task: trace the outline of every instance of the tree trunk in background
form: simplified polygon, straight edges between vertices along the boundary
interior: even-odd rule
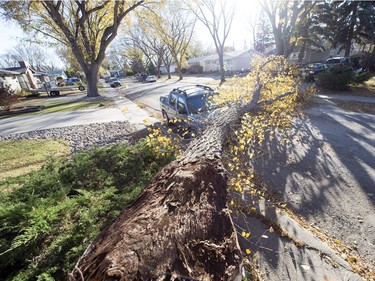
[[[95,64],[93,64],[89,69],[89,70],[86,74],[85,72],[87,83],[87,96],[90,97],[95,97],[100,96],[97,85],[98,76],[99,70],[99,66]]]
[[[344,56],[347,57],[351,56],[350,55],[351,48],[352,44],[351,44],[353,39],[354,27],[356,22],[357,16],[358,3],[353,3],[353,8],[351,16],[347,39],[345,43],[345,52]]]

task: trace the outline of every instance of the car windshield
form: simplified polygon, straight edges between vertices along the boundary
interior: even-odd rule
[[[340,59],[330,59],[328,60],[327,61],[328,64],[333,64],[340,63]]]
[[[193,114],[198,114],[202,112],[204,112],[210,109],[209,102],[208,93],[203,93],[205,94],[195,95],[187,98],[187,104],[190,112]]]

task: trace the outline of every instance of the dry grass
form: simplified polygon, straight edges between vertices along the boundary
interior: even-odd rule
[[[40,168],[44,164],[46,163],[51,156],[65,155],[69,155],[69,146],[67,142],[62,140],[18,140],[20,141],[0,142],[0,186],[2,185],[2,181],[6,180],[7,178],[20,176]]]
[[[375,97],[375,76],[369,80],[363,83],[356,85],[352,85],[350,88],[349,93],[352,95],[364,96],[371,97]]]
[[[371,114],[375,114],[375,104],[373,103],[367,103],[351,101],[333,100],[339,107],[349,111],[359,112]]]

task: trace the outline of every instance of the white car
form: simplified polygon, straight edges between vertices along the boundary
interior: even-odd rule
[[[157,80],[155,76],[147,76],[145,80],[145,82],[156,82]]]

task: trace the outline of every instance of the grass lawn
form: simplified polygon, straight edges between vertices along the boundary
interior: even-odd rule
[[[348,92],[349,95],[355,95],[362,96],[375,97],[375,77],[374,75],[371,79],[363,83],[356,85],[351,85],[350,89]]]
[[[68,102],[64,101],[48,102],[42,103],[43,109],[32,114],[41,114],[57,112],[70,111],[80,110],[84,109],[93,108],[105,107],[114,104],[114,101],[110,100],[94,101],[96,100],[88,101],[80,101],[74,102],[76,101]]]
[[[67,142],[63,140],[18,140],[20,141],[0,142],[0,189],[9,186],[12,178],[24,175],[31,171],[39,169],[42,165],[46,163],[51,156],[69,155],[69,146]]]
[[[371,103],[367,103],[350,101],[346,101],[338,100],[334,99],[333,101],[340,107],[346,110],[371,114],[375,114],[375,104]]]

